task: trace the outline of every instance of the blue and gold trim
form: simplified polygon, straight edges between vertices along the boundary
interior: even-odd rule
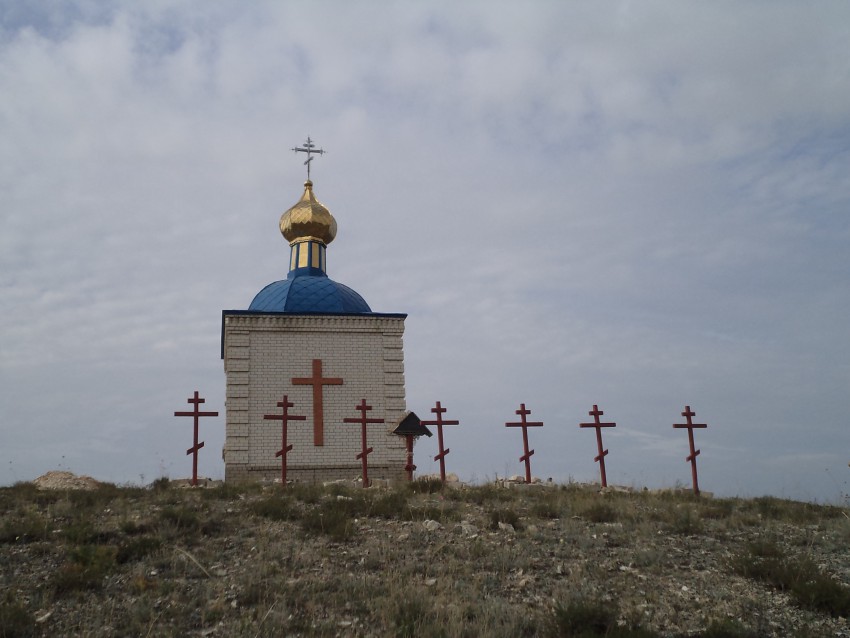
[[[324,243],[311,239],[304,239],[304,240],[293,242],[291,246],[290,264],[288,278],[291,278],[303,275],[310,275],[317,276],[326,275],[327,271],[326,262],[326,247]]]
[[[249,311],[270,312],[355,314],[372,313],[369,305],[356,291],[330,279],[327,274],[326,247],[335,238],[337,227],[335,220],[328,209],[317,200],[312,190],[312,183],[308,179],[302,199],[283,214],[280,220],[280,230],[290,245],[289,271],[286,279],[269,284],[255,296],[249,307]]]

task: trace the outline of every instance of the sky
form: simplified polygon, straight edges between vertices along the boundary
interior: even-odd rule
[[[406,313],[405,370],[408,409],[427,419],[437,399],[461,425],[446,429],[447,470],[470,482],[523,473],[521,433],[505,426],[523,402],[544,426],[529,431],[533,475],[558,481],[598,481],[595,435],[578,427],[595,403],[617,427],[604,431],[608,483],[641,488],[690,487],[687,434],[672,427],[688,404],[707,428],[696,432],[700,488],[719,496],[771,496],[846,504],[850,485],[850,5],[843,1],[645,2],[144,2],[5,0],[0,11],[0,485],[33,479],[50,470],[66,470],[121,484],[190,476],[191,420],[173,417],[196,389],[223,416],[201,420],[200,474],[223,478],[224,375],[220,354],[221,310],[247,308],[255,293],[287,272],[289,249],[277,230],[279,216],[301,197],[305,158],[290,151],[310,136],[327,152],[311,164],[316,195],[336,216],[340,231],[328,250],[328,274],[359,292],[376,312]],[[437,472],[435,436],[416,445],[420,473]]]

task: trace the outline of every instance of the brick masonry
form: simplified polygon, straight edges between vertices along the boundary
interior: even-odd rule
[[[226,435],[224,455],[226,481],[271,480],[280,477],[281,463],[275,456],[281,445],[281,421],[264,420],[264,415],[282,413],[277,404],[285,394],[294,405],[288,412],[307,417],[305,421],[289,422],[288,441],[293,447],[288,456],[288,479],[304,481],[351,479],[361,475],[361,463],[355,458],[361,447],[361,425],[342,422],[344,418],[360,417],[356,407],[364,397],[372,409],[366,416],[385,419],[385,423],[367,425],[367,444],[375,450],[368,457],[370,479],[403,479],[406,460],[404,439],[390,433],[406,410],[404,378],[403,338],[405,315],[300,315],[235,311],[223,311],[222,353],[226,378]],[[316,447],[313,439],[313,389],[311,385],[294,385],[291,379],[311,377],[313,359],[322,359],[322,376],[343,378],[343,384],[323,386],[324,426],[324,446]]]

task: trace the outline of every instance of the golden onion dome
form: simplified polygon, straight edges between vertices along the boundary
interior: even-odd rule
[[[304,184],[305,190],[301,199],[281,216],[280,223],[281,233],[290,244],[300,241],[312,240],[319,241],[327,245],[336,237],[337,225],[336,221],[328,209],[317,200],[312,189],[313,183],[308,179]]]

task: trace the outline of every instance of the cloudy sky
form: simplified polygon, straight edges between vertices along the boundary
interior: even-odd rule
[[[312,164],[316,194],[336,215],[340,232],[328,252],[329,276],[358,290],[377,312],[407,312],[405,346],[408,407],[424,418],[438,399],[462,425],[446,431],[448,469],[471,481],[521,473],[521,432],[503,427],[523,401],[546,426],[530,431],[533,474],[563,481],[597,479],[594,435],[578,428],[595,402],[618,427],[605,433],[609,482],[642,487],[690,486],[686,433],[672,428],[687,403],[709,428],[698,432],[700,487],[724,496],[767,495],[841,503],[850,489],[850,6],[845,2],[341,2],[7,2],[0,11],[0,485],[61,468],[119,483],[190,474],[191,420],[173,417],[196,388],[223,415],[224,376],[219,351],[221,309],[245,309],[261,287],[286,275],[289,248],[276,229],[279,217],[302,193],[303,159],[289,150],[310,135],[329,152]],[[201,474],[221,478],[224,417],[202,421]],[[435,471],[436,440],[416,446],[420,471]]]

